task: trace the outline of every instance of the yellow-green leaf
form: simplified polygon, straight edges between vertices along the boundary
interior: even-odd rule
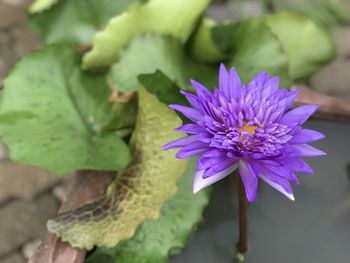
[[[104,66],[108,66],[117,60],[120,49],[124,48],[135,35],[147,32],[155,32],[167,35],[171,35],[179,39],[184,42],[188,39],[199,17],[203,12],[209,3],[209,0],[150,0],[144,4],[136,6],[132,9],[113,18],[104,30],[96,34],[93,43],[93,48],[90,52],[86,54],[83,60],[83,68],[87,69]]]
[[[174,152],[161,150],[162,145],[181,136],[171,130],[181,124],[180,118],[165,105],[159,102],[157,98],[142,88],[139,92],[139,110],[136,123],[136,127],[131,140],[131,146],[133,153],[133,160],[130,166],[124,171],[117,175],[115,182],[110,186],[104,196],[78,209],[59,216],[55,219],[48,222],[48,227],[50,231],[55,233],[75,247],[91,249],[94,245],[112,247],[120,241],[132,237],[140,224],[146,220],[154,220],[159,217],[162,204],[176,193],[176,185],[179,178],[184,172],[188,161],[174,159]]]
[[[196,160],[194,157],[189,163],[185,172],[179,181],[177,194],[167,201],[162,208],[160,218],[156,221],[145,221],[138,229],[136,233],[131,239],[123,241],[113,248],[99,248],[95,250],[87,260],[86,263],[118,262],[119,263],[164,263],[168,261],[169,257],[180,252],[186,245],[190,235],[196,228],[196,227],[201,220],[203,211],[209,201],[210,191],[206,189],[194,195],[192,191],[192,184],[194,176],[196,172]]]
[[[29,8],[29,12],[32,13],[39,13],[45,10],[50,8],[50,7],[58,2],[58,0],[35,0]]]
[[[224,54],[217,46],[213,39],[212,34],[212,30],[216,23],[216,21],[206,18],[201,21],[201,22],[190,43],[190,52],[193,57],[198,61],[203,62],[222,62],[225,58]]]

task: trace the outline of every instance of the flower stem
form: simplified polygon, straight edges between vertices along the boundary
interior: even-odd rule
[[[239,182],[238,186],[239,202],[239,240],[237,244],[237,252],[241,254],[243,254],[247,252],[248,246],[247,248],[248,234],[247,211],[247,199],[246,195],[245,188],[240,177],[241,176],[238,176],[238,180]]]

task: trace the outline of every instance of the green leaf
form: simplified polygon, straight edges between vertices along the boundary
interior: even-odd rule
[[[217,46],[213,39],[212,30],[217,24],[215,21],[207,18],[204,18],[201,22],[197,30],[191,40],[189,46],[190,52],[193,57],[196,61],[212,63],[213,62],[222,62],[225,58],[225,56]]]
[[[335,57],[335,46],[331,36],[328,32],[317,26],[314,22],[303,16],[293,13],[284,12],[265,17],[265,21],[271,30],[278,38],[283,46],[283,50],[287,53],[289,64],[289,73],[292,78],[296,80],[303,79],[309,76],[317,71]]]
[[[114,1],[108,0],[101,0],[97,1],[93,0],[59,0],[59,2],[52,8],[43,12],[29,16],[29,21],[34,29],[39,32],[45,44],[50,44],[60,42],[78,44],[87,44],[91,43],[93,37],[97,31],[103,29],[111,18],[125,11],[129,6],[138,0],[118,0]]]
[[[48,9],[58,2],[58,0],[35,0],[29,8],[29,12],[32,13],[39,13],[47,9]]]
[[[184,96],[180,94],[180,87],[170,79],[161,71],[157,70],[155,73],[138,75],[138,78],[141,84],[151,93],[157,96],[159,100],[166,104],[171,104],[175,103],[183,105],[189,104],[188,103]]]
[[[113,113],[114,117],[106,126],[101,129],[105,132],[113,131],[117,131],[117,134],[121,137],[125,137],[129,135],[132,131],[135,123],[137,111],[137,102],[135,94],[131,94],[131,98],[126,101],[113,102]]]
[[[15,161],[39,166],[59,175],[63,175],[79,169],[114,170],[120,170],[126,167],[130,159],[129,148],[114,132],[102,133],[102,127],[109,123],[113,117],[112,106],[107,102],[110,91],[104,75],[95,76],[82,72],[79,67],[80,57],[69,48],[56,46],[32,53],[19,62],[4,83],[4,89],[0,99],[0,135],[3,141],[9,148],[10,158]]]
[[[235,24],[223,24],[213,27],[213,33],[214,39],[219,48],[230,57],[229,64],[235,66],[240,74],[243,80],[247,81],[260,71],[265,71],[273,75],[277,75],[281,76],[284,84],[288,84],[292,80],[300,80],[308,77],[334,58],[335,52],[334,44],[329,34],[320,28],[312,21],[300,15],[292,13],[279,13],[271,15],[243,21]]]
[[[104,196],[78,209],[59,216],[55,219],[48,222],[49,231],[55,233],[75,247],[90,249],[95,245],[111,247],[123,240],[133,236],[138,226],[145,220],[154,220],[159,218],[161,207],[165,201],[175,194],[177,189],[176,185],[178,180],[184,172],[188,162],[174,158],[174,151],[164,151],[160,148],[166,143],[182,136],[172,131],[174,127],[181,125],[181,121],[174,112],[165,105],[159,102],[155,96],[149,93],[144,89],[139,90],[139,110],[137,118],[136,127],[131,139],[131,147],[133,151],[133,160],[130,166],[116,177],[115,181],[108,189]]]
[[[119,51],[127,46],[131,39],[136,35],[147,32],[156,32],[166,35],[170,35],[179,39],[182,43],[186,41],[192,32],[195,25],[199,17],[203,12],[209,3],[209,0],[150,0],[143,5],[140,5],[127,12],[113,18],[104,30],[96,35],[93,42],[93,49],[83,57],[83,68],[88,69],[99,67],[108,66],[118,59]]]
[[[115,248],[97,248],[88,259],[86,263],[102,263],[104,258],[111,260],[104,262],[133,263],[164,263],[168,261],[169,256],[184,248],[191,232],[194,230],[201,219],[203,211],[209,200],[209,191],[202,191],[194,195],[192,192],[192,184],[194,175],[196,171],[196,160],[192,159],[189,164],[185,173],[180,180],[178,186],[178,191],[175,196],[166,202],[162,208],[160,218],[156,221],[146,221],[140,226],[136,233],[131,239],[120,242]]]
[[[329,27],[334,26],[349,21],[349,15],[343,9],[340,1],[328,0],[300,0],[288,1],[272,0],[271,3],[276,10],[281,11],[291,11],[296,12],[302,14],[311,19],[320,25]]]
[[[239,73],[243,82],[247,82],[258,73],[261,71],[265,71],[270,74],[274,75],[278,75],[282,77],[285,83],[289,81],[288,74],[288,59],[279,40],[276,37],[271,31],[266,23],[260,19],[252,19],[233,24],[222,24],[213,28],[213,37],[218,46],[222,51],[227,53],[230,59],[228,63],[230,66],[234,66]]]
[[[217,67],[211,67],[200,64],[193,61],[185,54],[183,45],[177,40],[170,37],[166,37],[155,34],[147,34],[143,36],[138,36],[133,39],[128,48],[122,51],[118,62],[111,67],[110,74],[111,80],[117,90],[124,92],[137,90],[139,86],[137,76],[141,74],[153,74],[156,70],[160,70],[174,82],[184,89],[188,88],[190,84],[190,79],[196,79],[209,87],[214,86],[217,82]]]

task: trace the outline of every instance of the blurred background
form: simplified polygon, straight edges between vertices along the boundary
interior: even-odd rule
[[[42,237],[46,232],[46,221],[55,215],[64,195],[64,190],[70,178],[61,179],[37,168],[29,166],[14,164],[7,160],[5,147],[0,144],[0,263],[23,263],[30,256]],[[324,7],[322,12],[315,11],[312,5],[304,5],[302,1],[277,1],[257,1],[249,0],[233,1],[218,0],[213,2],[208,11],[209,16],[218,20],[239,20],[260,15],[278,10],[289,9],[299,11],[321,23],[325,26],[331,28],[337,49],[337,57],[334,61],[312,77],[308,84],[312,88],[324,93],[350,99],[350,24],[345,14],[350,12],[350,0],[342,0],[334,1],[339,9],[334,10],[330,7]],[[31,5],[31,0],[0,0],[0,88],[4,78],[16,62],[24,55],[32,50],[40,48],[41,44],[39,38],[29,27],[26,21],[27,9]],[[346,126],[317,123],[312,125],[321,125],[322,129],[333,134],[332,140],[324,147],[332,147],[336,142],[338,133],[346,141],[346,134],[350,128]],[[195,262],[190,260],[193,253],[186,250],[182,261],[180,257],[176,262]],[[345,164],[348,160],[345,155],[341,165],[341,171],[346,175]],[[213,210],[215,206],[211,205],[209,211],[220,214],[219,209]],[[197,240],[207,240],[208,236],[200,236],[196,235]],[[211,260],[218,259],[209,257],[208,262],[216,262]],[[233,243],[229,239],[226,244]],[[331,262],[346,262],[344,261],[327,261]],[[219,206],[222,202],[216,201]],[[315,170],[321,171],[321,167]]]

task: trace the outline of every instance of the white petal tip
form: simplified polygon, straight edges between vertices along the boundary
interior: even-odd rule
[[[291,201],[295,201],[295,198],[293,194],[288,194],[287,196]]]

